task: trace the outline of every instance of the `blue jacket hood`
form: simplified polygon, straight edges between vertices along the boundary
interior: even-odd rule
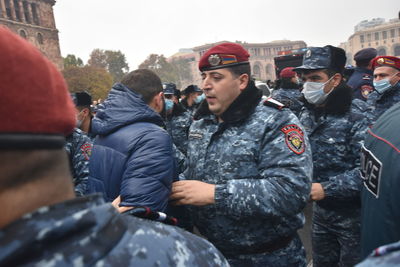
[[[137,122],[150,122],[160,126],[164,126],[161,116],[148,106],[142,99],[140,95],[134,92],[122,84],[116,83],[112,88],[106,100],[100,105],[96,115],[92,121],[92,133],[101,135],[108,134],[123,126]]]

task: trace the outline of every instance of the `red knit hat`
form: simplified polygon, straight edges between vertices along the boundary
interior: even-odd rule
[[[374,69],[381,66],[387,66],[395,68],[399,70],[400,70],[400,58],[393,56],[378,56],[373,59],[371,63],[372,64],[372,68]]]
[[[279,75],[281,79],[282,78],[291,78],[296,76],[296,72],[293,71],[294,67],[287,67],[283,69],[282,69]]]
[[[250,55],[241,45],[234,43],[222,43],[211,48],[202,56],[199,63],[199,67],[200,71],[204,71],[208,70],[224,68],[245,64],[249,64],[249,59]]]
[[[67,87],[61,74],[52,63],[43,56],[39,50],[25,40],[4,27],[0,26],[0,114],[1,118],[0,129],[0,148],[33,147],[33,148],[62,147],[64,136],[71,133],[76,123],[76,118],[74,105],[68,92]]]

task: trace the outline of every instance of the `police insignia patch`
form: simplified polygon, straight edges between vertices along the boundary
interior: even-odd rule
[[[290,124],[283,127],[281,130],[285,135],[285,141],[290,150],[292,150],[294,153],[299,155],[303,153],[305,150],[304,134],[300,127],[294,124]]]
[[[90,156],[91,156],[92,146],[91,144],[87,143],[85,144],[80,147],[84,156],[86,160],[89,160]]]
[[[373,90],[372,86],[368,85],[364,85],[359,89],[361,89],[361,93],[364,98],[368,98],[368,96]]]

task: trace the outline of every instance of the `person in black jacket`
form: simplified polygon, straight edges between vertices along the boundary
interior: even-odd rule
[[[164,123],[160,114],[164,109],[164,99],[163,90],[160,78],[152,71],[144,69],[139,69],[127,74],[120,83],[114,85],[107,98],[99,107],[96,116],[92,121],[92,130],[94,134],[99,135],[95,139],[89,166],[90,175],[88,188],[89,192],[103,192],[106,201],[112,201],[120,195],[121,199],[120,206],[146,206],[155,211],[164,211],[167,205],[173,179],[176,177],[176,165],[173,156],[172,140],[169,134],[163,129]]]

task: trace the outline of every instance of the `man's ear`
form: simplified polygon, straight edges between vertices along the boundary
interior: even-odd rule
[[[238,79],[239,79],[239,89],[242,91],[246,88],[249,82],[249,75],[245,73],[243,74],[241,74]]]
[[[164,101],[163,92],[160,92],[155,95],[148,105],[154,110],[159,113],[163,110],[164,105]]]
[[[332,81],[333,79],[333,87],[335,88],[339,85],[343,78],[343,77],[340,73],[336,73],[333,78]]]

